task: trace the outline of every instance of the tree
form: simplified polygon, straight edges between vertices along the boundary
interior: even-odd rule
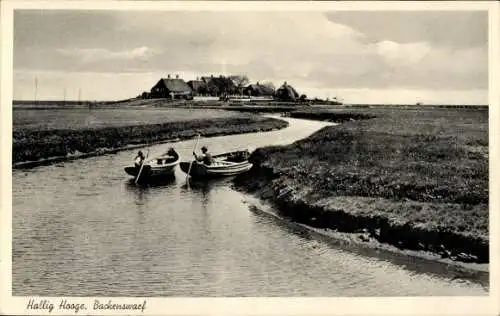
[[[219,88],[213,81],[214,80],[210,80],[207,84],[207,90],[208,94],[212,96],[216,96],[220,93],[220,89]]]
[[[233,94],[235,91],[235,85],[232,79],[228,77],[223,77],[222,75],[219,79],[218,77],[218,86],[221,93],[226,94]]]
[[[210,94],[210,92],[208,86],[205,84],[201,85],[196,89],[197,94],[200,95],[205,95]]]
[[[243,90],[249,83],[250,82],[248,77],[245,75],[233,75],[228,77],[234,82],[236,90],[241,94],[242,94]]]

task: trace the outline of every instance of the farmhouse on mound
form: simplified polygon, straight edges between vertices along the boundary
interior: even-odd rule
[[[285,81],[283,85],[276,91],[276,98],[283,101],[294,101],[298,99],[299,95],[297,91],[290,85],[288,85],[286,81]]]
[[[160,79],[156,85],[152,87],[150,95],[151,98],[169,98],[176,99],[183,98],[188,98],[192,95],[192,90],[186,82],[177,75],[175,79],[171,78],[169,74],[168,77]]]
[[[271,87],[266,85],[262,85],[258,82],[255,84],[251,84],[246,87],[243,91],[244,96],[245,95],[254,96],[272,96],[275,94],[275,90]]]

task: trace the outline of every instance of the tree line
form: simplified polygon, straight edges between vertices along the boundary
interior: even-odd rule
[[[247,88],[250,83],[248,76],[244,75],[232,75],[227,77],[223,76],[215,77],[210,77],[206,78],[202,77],[201,84],[195,85],[194,83],[191,88],[194,90],[193,93],[199,95],[210,95],[214,96],[229,95],[245,95],[245,88]],[[275,87],[273,83],[269,81],[264,81],[266,82],[258,83],[261,86],[266,87],[274,91]]]

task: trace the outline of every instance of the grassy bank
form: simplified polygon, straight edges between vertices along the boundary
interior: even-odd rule
[[[212,118],[194,118],[190,120],[170,121],[163,123],[132,125],[117,124],[116,126],[103,126],[88,128],[77,125],[73,128],[66,128],[34,129],[31,125],[25,128],[21,125],[15,126],[13,134],[13,160],[14,166],[19,162],[36,161],[57,157],[65,157],[93,153],[106,153],[118,148],[123,148],[128,145],[141,144],[150,144],[166,140],[192,138],[199,133],[205,137],[273,130],[286,127],[288,123],[279,120],[251,115],[238,114]]]
[[[274,202],[279,208],[282,214],[298,222],[321,228],[328,228],[341,232],[359,233],[362,240],[374,240],[404,249],[428,251],[454,260],[483,263],[489,261],[488,242],[488,112],[475,110],[393,109],[340,109],[314,113],[310,111],[302,112],[302,117],[348,122],[337,126],[325,128],[308,138],[287,146],[262,148],[253,153],[251,159],[255,166],[251,173],[236,179],[237,186]],[[351,121],[357,114],[372,118],[367,120]]]
[[[312,109],[297,109],[293,111],[287,112],[287,116],[294,118],[316,120],[322,121],[326,121],[338,123],[345,123],[343,122],[362,120],[374,118],[376,117],[375,115],[366,113],[361,113],[358,111],[346,111],[345,109],[327,110],[314,108]]]
[[[237,117],[238,113],[211,109],[206,109],[202,111],[195,109],[161,108],[129,108],[109,109],[94,109],[92,110],[77,108],[37,109],[14,109],[13,114],[13,127],[15,131],[20,130],[46,130],[69,129],[75,130],[80,129],[93,129],[107,127],[117,127],[137,125],[159,124],[160,123],[189,121],[195,119],[208,119]]]

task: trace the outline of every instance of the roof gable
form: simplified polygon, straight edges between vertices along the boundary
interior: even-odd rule
[[[275,90],[271,87],[265,85],[257,84],[250,84],[250,85],[246,87],[244,91],[252,90],[257,92],[263,95],[273,95],[275,92]]]
[[[279,97],[283,98],[287,98],[294,99],[299,97],[299,94],[292,86],[285,83],[276,91],[278,96]]]
[[[206,87],[207,85],[204,81],[200,80],[191,80],[187,82],[188,86],[195,90],[200,88],[202,87]]]
[[[156,85],[160,84],[166,88],[171,92],[175,92],[179,93],[184,92],[191,92],[191,89],[183,79],[174,78],[176,79],[168,78],[164,78],[160,80],[160,82]]]

